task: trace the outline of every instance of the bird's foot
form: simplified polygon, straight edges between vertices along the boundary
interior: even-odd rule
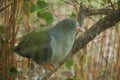
[[[46,66],[45,67],[52,72],[54,72],[54,66],[51,64],[46,64]]]

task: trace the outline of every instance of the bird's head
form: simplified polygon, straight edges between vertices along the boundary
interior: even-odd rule
[[[61,26],[59,27],[65,31],[69,31],[67,32],[72,31],[77,32],[81,31],[81,27],[80,29],[79,24],[77,21],[78,20],[72,19],[65,19],[63,20],[57,24],[55,25],[57,26]]]

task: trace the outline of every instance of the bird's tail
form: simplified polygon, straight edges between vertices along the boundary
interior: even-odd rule
[[[32,56],[29,54],[26,53],[28,52],[23,52],[25,51],[18,46],[16,46],[12,48],[13,52],[15,52],[19,55],[23,57],[30,58]]]
[[[16,52],[20,51],[18,47],[19,46],[16,46],[12,48],[12,51],[18,53]]]

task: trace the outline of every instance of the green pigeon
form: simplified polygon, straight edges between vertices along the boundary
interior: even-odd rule
[[[73,46],[76,35],[80,30],[80,28],[78,22],[74,19],[65,19],[61,21],[56,24],[55,26],[42,29],[41,28],[37,30],[31,32],[24,36],[20,42],[19,42],[18,46],[15,47],[14,50],[18,55],[29,58],[33,60],[37,63],[41,65],[44,64],[51,64],[58,63],[65,59],[66,57],[69,53],[72,48],[72,46]]]

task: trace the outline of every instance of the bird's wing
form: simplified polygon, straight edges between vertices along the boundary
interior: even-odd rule
[[[20,55],[24,57],[33,58],[31,59],[38,60],[39,58],[39,61],[43,61],[49,57],[49,55],[50,57],[52,53],[50,52],[52,51],[50,46],[50,42],[49,29],[51,28],[46,28],[44,29],[35,31],[28,33],[30,34],[25,35],[21,41],[18,45],[15,51],[16,52]],[[44,57],[45,56],[47,57]]]
[[[33,47],[34,46],[39,45],[50,42],[49,29],[50,28],[45,28],[45,29],[33,31],[23,37],[23,39],[19,44],[19,46],[21,46],[25,48],[29,47]]]

